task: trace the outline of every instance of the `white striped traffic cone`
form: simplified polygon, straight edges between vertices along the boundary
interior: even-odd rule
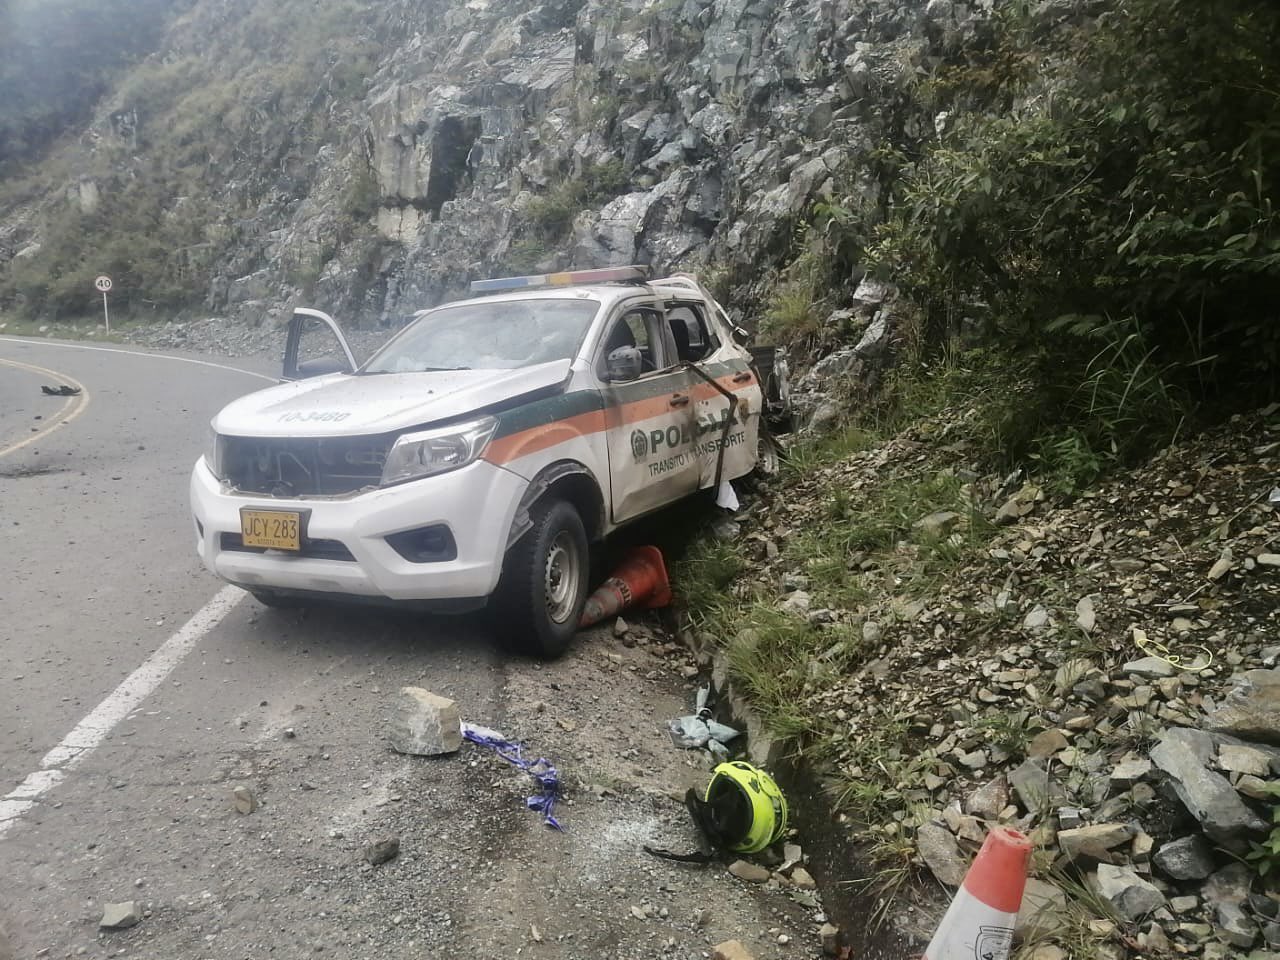
[[[1030,840],[1023,833],[998,826],[990,832],[926,950],[924,960],[1008,960],[1011,951],[1016,917],[1020,909],[1032,847]]]

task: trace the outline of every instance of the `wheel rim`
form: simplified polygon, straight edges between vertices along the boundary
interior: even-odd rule
[[[581,565],[578,547],[569,531],[561,531],[555,538],[548,552],[545,566],[544,591],[547,613],[552,621],[559,624],[566,622],[575,612],[581,579]]]

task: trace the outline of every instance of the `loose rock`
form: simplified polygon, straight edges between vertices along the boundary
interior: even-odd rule
[[[257,808],[257,799],[251,788],[245,785],[236,785],[232,791],[232,798],[234,806],[237,812],[242,815],[252,814]]]
[[[1163,844],[1154,854],[1153,859],[1155,866],[1168,876],[1177,880],[1202,879],[1208,877],[1215,867],[1212,846],[1201,836],[1196,834]]]
[[[135,926],[142,920],[142,911],[138,901],[127,901],[116,903],[104,904],[102,917],[99,926],[105,929],[123,929]]]
[[[738,940],[731,940],[717,945],[713,948],[711,960],[754,960],[753,954]]]
[[[380,865],[393,859],[398,855],[400,848],[400,840],[396,837],[378,839],[367,845],[364,850],[364,859],[372,865]]]
[[[1097,893],[1110,902],[1120,915],[1129,920],[1136,920],[1165,905],[1165,898],[1158,888],[1141,877],[1130,868],[1108,864],[1100,864],[1097,873],[1092,876]]]
[[[767,868],[744,860],[736,860],[729,866],[728,871],[734,876],[744,881],[754,883],[763,883],[769,880],[771,874]]]
[[[456,752],[461,748],[462,738],[459,710],[455,702],[418,687],[402,687],[393,706],[393,714],[389,723],[388,734],[393,749],[404,754],[432,756]]]
[[[1186,808],[1202,825],[1209,836],[1229,849],[1240,850],[1247,845],[1247,833],[1266,829],[1266,825],[1243,801],[1222,775],[1207,769],[1207,764],[1212,755],[1213,742],[1211,737],[1201,731],[1184,728],[1174,728],[1167,731],[1150,753],[1152,762],[1168,776],[1175,792]]]
[[[939,881],[949,886],[958,887],[963,882],[968,866],[968,858],[950,832],[942,825],[929,820],[918,828],[916,838],[917,848],[921,857]]]

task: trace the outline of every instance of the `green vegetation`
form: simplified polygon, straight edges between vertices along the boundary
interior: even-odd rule
[[[586,165],[581,174],[561,181],[542,194],[534,196],[523,211],[527,233],[548,243],[554,243],[564,239],[577,215],[585,209],[602,204],[624,192],[629,182],[629,177],[621,160],[613,159],[601,164]]]
[[[954,333],[958,304],[984,305],[994,336],[1029,365],[1036,388],[1004,442],[1007,457],[1039,461],[1068,493],[1173,437],[1187,415],[1201,409],[1235,405],[1273,391],[1280,346],[1273,291],[1280,276],[1280,225],[1272,198],[1280,178],[1280,53],[1269,40],[1280,28],[1280,7],[1246,0],[1203,5],[1192,0],[1135,0],[1100,17],[1091,29],[1062,28],[1045,35],[1009,6],[987,48],[966,51],[920,92],[930,108],[954,112],[943,138],[907,165],[895,188],[893,211],[863,252],[871,266],[897,281],[923,310],[934,342]],[[1051,65],[1038,73],[1030,67],[1043,58]]]
[[[59,33],[59,41],[76,48],[64,58],[48,58],[62,69],[72,62],[95,69],[91,84],[68,72],[69,88],[48,88],[48,124],[0,170],[0,209],[63,194],[75,177],[92,186],[100,201],[48,200],[38,210],[40,253],[0,270],[0,308],[20,317],[56,321],[73,319],[94,309],[93,276],[104,271],[113,275],[120,320],[193,306],[205,297],[214,268],[231,256],[241,261],[260,243],[251,220],[265,201],[290,202],[304,195],[317,172],[313,159],[322,146],[335,143],[342,132],[328,117],[335,101],[361,96],[379,57],[376,11],[354,0],[339,0],[318,6],[298,0],[252,7],[213,25],[203,19],[209,11],[181,3],[133,5],[154,15],[146,23],[169,28],[164,55],[137,62],[104,102],[114,119],[96,131],[92,151],[76,155],[53,153],[53,163],[17,167],[32,149],[45,147],[56,128],[85,119],[62,110],[64,101],[85,112],[111,85],[111,71],[85,50],[111,46],[91,30]],[[368,169],[354,171],[340,199],[338,225],[303,262],[285,265],[295,283],[312,284],[339,245],[358,235],[376,207],[376,186]],[[0,104],[0,142],[5,142],[7,112],[45,117],[35,99]],[[60,31],[64,12],[85,6],[75,0],[56,0],[40,13]],[[3,44],[19,40],[5,32],[0,13],[0,84],[15,90],[3,71],[19,61],[5,61]],[[241,183],[234,200],[214,202],[234,177]],[[40,19],[23,2],[12,16]],[[173,14],[168,22],[156,10],[162,5]],[[107,17],[118,4],[107,3],[101,13]],[[144,52],[136,43],[125,51]]]
[[[1280,805],[1272,807],[1272,821],[1274,825],[1266,840],[1260,842],[1250,840],[1250,850],[1244,858],[1256,871],[1259,877],[1273,885],[1280,883]],[[1264,789],[1273,797],[1280,796],[1280,786],[1273,782],[1265,784]]]

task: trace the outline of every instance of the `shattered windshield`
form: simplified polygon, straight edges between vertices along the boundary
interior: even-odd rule
[[[535,299],[500,302],[465,303],[444,307],[424,315],[370,359],[360,373],[367,374],[418,372],[467,369],[511,369],[575,357],[598,309],[597,301],[578,299]]]

